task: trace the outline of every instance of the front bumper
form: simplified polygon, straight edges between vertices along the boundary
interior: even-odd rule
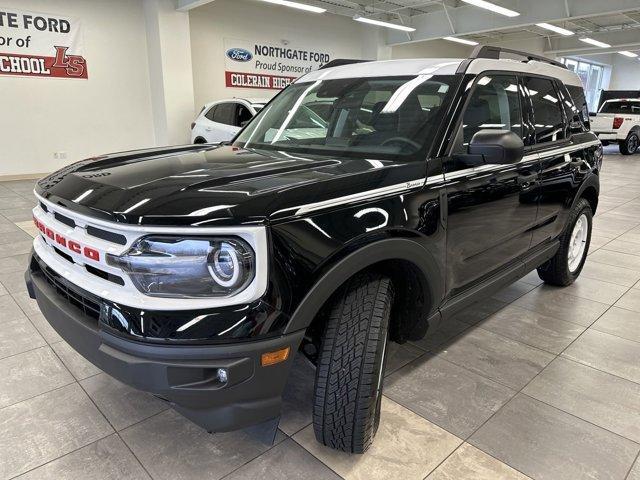
[[[100,328],[98,322],[82,310],[82,306],[69,302],[34,264],[33,259],[25,277],[30,296],[36,300],[44,316],[61,337],[83,356],[111,376],[132,387],[152,393],[170,402],[176,410],[208,431],[228,431],[246,427],[276,418],[280,415],[281,397],[295,353],[301,341],[304,330],[265,340],[219,345],[161,345],[138,342],[115,336]],[[263,368],[260,363],[261,354],[290,346],[290,354],[285,362]],[[228,380],[222,384],[218,378],[218,371],[221,367],[228,371]]]

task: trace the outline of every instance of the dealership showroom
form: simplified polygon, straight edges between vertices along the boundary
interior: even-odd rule
[[[0,479],[158,479],[640,480],[640,0],[0,0]]]

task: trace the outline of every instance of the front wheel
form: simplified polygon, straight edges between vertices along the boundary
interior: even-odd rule
[[[547,284],[562,286],[570,285],[577,279],[584,265],[587,255],[591,237],[592,227],[592,211],[589,202],[581,197],[571,211],[565,230],[560,239],[560,247],[552,258],[537,269],[539,277]]]
[[[364,453],[371,445],[379,424],[389,320],[393,298],[393,287],[389,278],[373,273],[363,273],[355,276],[343,287],[331,306],[317,362],[313,414],[313,422],[316,439],[324,445],[350,453]]]
[[[621,154],[626,155],[630,155],[636,153],[640,145],[640,139],[637,133],[632,132],[628,136],[624,141],[620,142],[620,150]]]

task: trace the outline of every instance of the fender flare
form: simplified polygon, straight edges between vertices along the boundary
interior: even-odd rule
[[[444,274],[432,254],[417,242],[406,238],[388,238],[366,245],[343,258],[320,277],[297,307],[283,333],[285,334],[308,328],[311,323],[323,305],[340,286],[356,273],[370,266],[385,260],[403,260],[408,261],[415,265],[424,276],[428,297],[430,301],[430,311],[435,311],[443,297],[443,278]]]
[[[596,194],[599,195],[600,184],[598,175],[592,173],[583,181],[573,199],[571,206],[572,209],[581,197],[582,198],[584,193],[587,188],[592,187],[596,190]]]

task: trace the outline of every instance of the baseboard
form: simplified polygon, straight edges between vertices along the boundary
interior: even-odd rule
[[[7,181],[24,180],[39,179],[44,177],[50,173],[33,173],[31,174],[9,175],[0,175],[0,182]]]

